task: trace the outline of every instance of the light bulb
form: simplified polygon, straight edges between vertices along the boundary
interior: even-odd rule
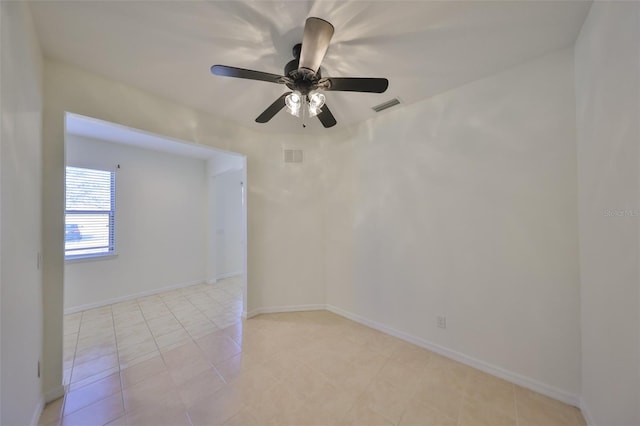
[[[320,108],[324,105],[325,101],[325,95],[319,92],[314,92],[309,95],[309,102],[310,106],[314,106],[315,107]]]
[[[302,98],[300,92],[294,91],[285,97],[285,103],[287,111],[291,114],[295,116],[300,116],[300,110]]]
[[[321,111],[322,106],[324,106],[325,102],[325,95],[320,92],[313,92],[308,96],[309,101],[308,108],[310,118],[318,115]]]

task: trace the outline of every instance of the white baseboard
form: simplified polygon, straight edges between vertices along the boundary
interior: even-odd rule
[[[39,422],[40,417],[43,411],[46,404],[59,398],[64,396],[65,392],[65,387],[62,385],[60,385],[43,393],[40,398],[34,410],[30,423],[31,426],[37,426]]]
[[[44,402],[47,403],[54,401],[64,396],[65,394],[65,388],[63,385],[59,385],[54,388],[44,392],[43,396],[44,398]]]
[[[242,271],[238,271],[234,272],[217,275],[215,278],[211,278],[207,279],[206,283],[211,285],[216,283],[220,280],[237,276],[243,275],[245,273]]]
[[[43,396],[41,396],[35,408],[30,422],[30,426],[37,426],[39,422],[40,417],[43,411],[45,404],[45,400]]]
[[[65,308],[64,315],[70,314],[113,304],[143,297],[149,296],[163,292],[177,289],[190,286],[204,283],[206,280],[196,280],[163,287],[142,292],[118,297],[97,302],[77,306],[69,308]]]
[[[596,423],[588,408],[584,399],[580,397],[580,403],[579,407],[581,411],[587,425],[590,426],[596,426]]]
[[[545,384],[538,381],[504,369],[458,352],[446,348],[392,328],[377,322],[347,311],[332,305],[327,305],[326,308],[329,311],[359,323],[401,339],[472,367],[547,396],[573,406],[579,407],[580,403],[580,397],[570,393]]]
[[[325,310],[327,305],[321,304],[310,304],[308,305],[296,305],[282,306],[262,308],[258,308],[253,310],[249,312],[243,312],[243,316],[246,318],[251,318],[260,314],[276,313],[295,312],[310,311]]]
[[[244,272],[242,271],[237,271],[233,272],[216,275],[216,281],[221,280],[227,278],[229,278],[240,275],[243,275]]]

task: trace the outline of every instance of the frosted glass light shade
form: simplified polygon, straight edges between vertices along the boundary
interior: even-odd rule
[[[320,92],[313,92],[308,95],[309,101],[308,108],[310,117],[314,117],[321,112],[321,109],[325,102],[325,95]]]
[[[300,112],[302,101],[302,96],[299,91],[295,91],[288,95],[285,99],[285,105],[288,112],[292,115],[300,117]]]

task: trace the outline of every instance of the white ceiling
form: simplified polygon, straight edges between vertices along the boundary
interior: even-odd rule
[[[358,1],[313,0],[305,1],[64,1],[50,0],[30,2],[37,31],[46,56],[131,85],[260,131],[276,132],[327,131],[313,118],[304,131],[299,120],[282,111],[268,124],[257,124],[253,120],[287,88],[277,84],[212,76],[209,70],[212,64],[223,64],[281,74],[286,63],[292,59],[291,48],[302,39],[304,21],[309,15],[329,20],[335,26],[335,34],[322,66],[324,76],[347,77],[387,77],[391,83],[385,94],[327,92],[327,102],[338,122],[338,128],[363,121],[375,115],[371,107],[394,97],[399,97],[404,104],[410,104],[574,43],[590,6],[590,1]]]

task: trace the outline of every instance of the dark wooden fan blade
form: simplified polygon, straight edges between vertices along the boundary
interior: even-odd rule
[[[255,119],[256,122],[261,123],[265,123],[271,120],[279,111],[285,107],[285,100],[286,96],[292,92],[287,92],[282,95],[275,101],[262,113]]]
[[[275,83],[282,83],[283,76],[269,73],[222,65],[215,65],[211,67],[211,71],[214,75],[246,79],[264,81]]]
[[[321,108],[321,111],[317,116],[325,128],[333,127],[333,126],[337,124],[337,123],[333,115],[326,104]]]
[[[383,78],[328,78],[329,84],[326,90],[331,91],[344,91],[361,92],[382,93],[386,91],[389,83],[387,79]]]
[[[314,17],[309,17],[306,21],[303,35],[302,48],[300,55],[299,69],[306,69],[316,74],[329,46],[329,44],[334,32],[334,28],[332,24],[322,19]]]

